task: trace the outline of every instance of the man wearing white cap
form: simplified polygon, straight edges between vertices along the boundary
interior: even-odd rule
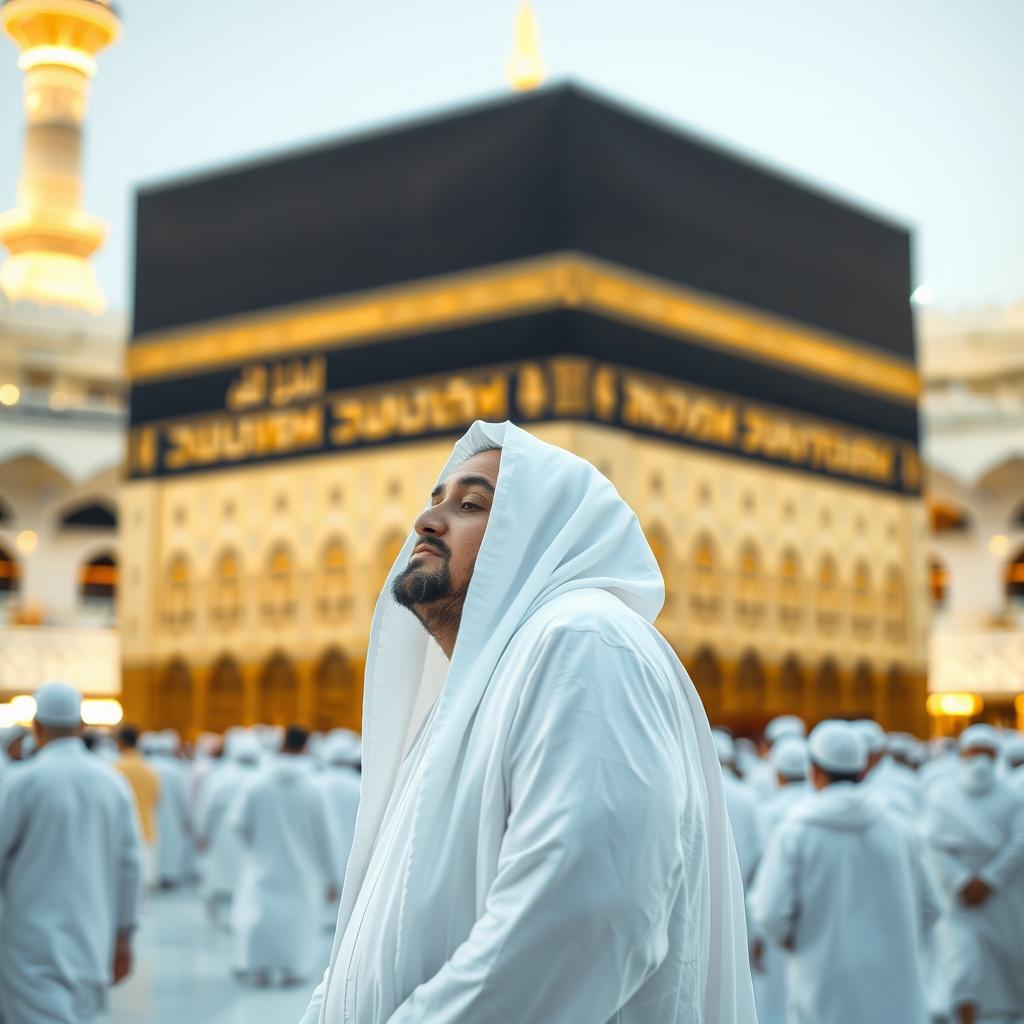
[[[360,743],[358,735],[347,730],[337,730],[325,738],[321,752],[324,768],[313,780],[323,794],[331,845],[332,862],[336,865],[337,877],[343,880],[352,845],[360,793],[360,777],[357,767],[360,756]],[[332,931],[336,920],[337,905],[335,900],[328,907],[330,927]]]
[[[849,723],[830,721],[817,726],[808,740],[812,783],[818,792],[792,809],[769,842],[750,897],[751,913],[762,931],[787,950],[789,1024],[865,1024],[871,1022],[926,1024],[927,1018],[920,952],[921,940],[939,913],[912,832],[882,812],[859,781],[867,762],[867,749]]]
[[[159,777],[160,785],[160,798],[157,807],[157,836],[155,870],[157,883],[160,888],[171,889],[184,882],[189,866],[189,848],[192,842],[189,809],[187,775],[184,767],[177,757],[178,740],[175,735],[164,732],[151,735],[148,740],[149,754],[148,761]]]
[[[134,806],[127,785],[110,767],[87,752],[81,742],[81,695],[64,683],[50,683],[37,690],[34,729],[39,749],[32,761],[0,781],[0,883],[4,910],[0,928],[0,1018],[7,1024],[83,1024],[103,1012],[108,984],[122,980],[131,970],[131,936],[136,925],[141,876],[141,853]]]
[[[361,799],[330,966],[303,1020],[309,1024],[482,1024],[541,1022],[572,1024],[748,1024],[754,1017],[740,879],[714,743],[697,693],[671,648],[652,625],[664,602],[664,580],[635,515],[595,466],[510,424],[476,423],[456,446],[400,554],[375,609],[366,668]]]
[[[927,791],[923,828],[934,865],[946,898],[940,953],[951,991],[952,1009],[959,1024],[971,1024],[991,1016],[1014,1021],[1024,1018],[1024,800],[996,771],[1000,745],[998,732],[989,725],[979,724],[968,727],[960,736],[960,775],[936,783]]]
[[[766,798],[776,791],[776,772],[770,760],[770,754],[775,744],[788,737],[804,738],[806,734],[806,725],[798,715],[786,714],[777,717],[768,722],[764,730],[761,743],[762,760],[754,766],[746,780],[759,798]]]
[[[761,832],[765,845],[792,808],[809,795],[807,776],[809,766],[806,741],[798,735],[788,735],[774,743],[770,755],[770,761],[776,773],[777,789],[760,806]],[[751,943],[754,988],[759,1024],[786,1024],[785,958],[782,951],[757,934],[755,927]]]

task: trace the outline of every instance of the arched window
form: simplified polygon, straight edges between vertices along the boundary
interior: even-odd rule
[[[888,673],[887,683],[891,724],[890,729],[904,731],[913,731],[916,724],[913,689],[902,668],[898,665],[892,665]]]
[[[192,621],[194,616],[194,594],[191,571],[187,558],[182,554],[176,554],[169,560],[165,573],[163,591],[163,607],[162,618],[167,629],[173,632],[183,631]]]
[[[82,566],[80,573],[80,596],[86,600],[98,600],[112,603],[116,595],[117,579],[118,578],[116,560],[112,554],[102,554],[91,559]]]
[[[167,666],[159,679],[155,695],[155,725],[162,729],[174,729],[181,735],[189,734],[193,725],[193,683],[191,673],[183,660],[176,659]]]
[[[1006,566],[1005,575],[1005,591],[1007,600],[1012,607],[1018,608],[1024,605],[1024,548],[1021,548]]]
[[[406,534],[395,530],[388,533],[380,542],[377,548],[377,556],[374,574],[374,592],[379,591],[384,585],[389,573],[406,541]]]
[[[294,723],[297,719],[298,705],[297,680],[291,662],[281,653],[273,655],[263,669],[260,680],[260,721],[266,724],[286,726]]]
[[[907,627],[906,618],[906,591],[902,573],[896,566],[889,566],[885,577],[884,610],[887,637],[891,643],[899,643],[905,640]]]
[[[662,612],[662,616],[669,616],[673,613],[678,595],[678,582],[676,576],[673,553],[669,539],[665,530],[658,525],[651,525],[646,528],[644,532],[662,574],[665,586],[665,601]]]
[[[690,664],[690,675],[707,712],[709,718],[713,720],[720,715],[722,702],[722,672],[720,664],[714,652],[706,647],[699,650]]]
[[[242,578],[240,558],[235,549],[227,549],[221,553],[216,562],[210,590],[210,612],[212,621],[220,628],[226,630],[235,626],[241,621],[243,604],[242,599]]]
[[[838,668],[834,659],[828,658],[819,665],[817,681],[816,696],[819,715],[824,718],[833,717],[840,713],[841,707],[840,681]]]
[[[856,563],[853,569],[851,603],[853,632],[858,639],[865,639],[872,634],[874,627],[874,614],[872,589],[870,569],[866,562],[862,560]]]
[[[20,565],[14,557],[4,547],[0,546],[0,601],[13,597],[20,591]]]
[[[75,506],[64,513],[60,520],[61,529],[91,529],[112,530],[117,528],[117,516],[115,508],[105,502],[95,501],[89,501]]]
[[[936,501],[929,506],[929,514],[932,534],[967,531],[970,527],[969,517],[965,511],[946,503]]]
[[[350,564],[346,546],[339,537],[329,539],[324,548],[317,576],[315,606],[318,617],[326,622],[335,623],[342,621],[350,615],[353,603]]]
[[[261,589],[261,607],[264,618],[267,623],[274,626],[283,626],[293,621],[297,610],[297,601],[296,597],[297,585],[295,567],[291,552],[285,544],[279,544],[272,549],[267,560],[265,573]]]
[[[948,582],[948,571],[942,561],[936,557],[932,557],[929,563],[929,583],[933,606],[937,610],[944,608],[947,600]]]
[[[835,559],[830,555],[825,554],[821,559],[818,568],[816,599],[816,614],[818,630],[829,636],[837,631],[840,623],[842,600],[838,570]]]
[[[794,654],[790,654],[784,660],[781,666],[779,677],[779,695],[780,711],[785,713],[800,714],[804,712],[806,700],[805,683],[805,674],[799,659]]]
[[[746,715],[761,713],[765,707],[765,674],[760,660],[754,651],[747,651],[740,660],[737,673],[737,687],[741,712]]]
[[[206,720],[205,727],[214,732],[223,733],[233,726],[242,724],[244,712],[244,685],[241,673],[237,664],[231,657],[223,656],[216,662],[211,673],[207,694]]]
[[[315,677],[314,728],[319,731],[326,732],[336,728],[347,728],[359,731],[361,725],[362,691],[361,679],[353,666],[338,649],[331,649],[322,658],[317,668]]]
[[[715,620],[719,616],[722,588],[717,548],[712,536],[703,533],[695,540],[692,552],[690,570],[690,599],[692,615],[697,619],[706,622]]]
[[[875,700],[874,691],[874,676],[870,663],[862,661],[855,666],[852,682],[850,701],[850,706],[847,710],[851,716],[859,718],[869,718],[874,717]]]
[[[753,542],[747,542],[741,547],[737,575],[737,615],[742,625],[749,628],[756,627],[763,619],[766,606],[766,598],[759,551]]]
[[[801,565],[799,556],[796,550],[791,547],[783,551],[780,562],[779,575],[779,614],[782,627],[793,632],[799,628],[803,614],[803,589],[801,579]]]

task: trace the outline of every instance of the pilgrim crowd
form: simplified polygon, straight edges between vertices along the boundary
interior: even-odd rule
[[[185,745],[174,731],[141,734],[129,725],[106,735],[80,731],[78,693],[59,682],[39,690],[35,728],[12,727],[0,739],[0,1022],[89,1021],[104,1008],[107,987],[131,971],[132,939],[150,891],[195,886],[206,906],[210,927],[231,933],[238,981],[253,985],[296,984],[313,976],[324,930],[332,928],[353,835],[360,788],[360,739],[346,730],[311,736],[298,726],[238,728]],[[771,721],[758,743],[713,730],[745,893],[747,927],[758,1019],[763,1024],[829,1024],[1024,1021],[1024,735],[971,725],[959,737],[926,744],[904,733],[886,734],[874,721],[820,723],[807,737],[802,719],[787,715]]]

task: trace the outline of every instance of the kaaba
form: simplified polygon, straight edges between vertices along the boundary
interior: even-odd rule
[[[359,727],[362,665],[373,602],[452,442],[474,419],[513,420],[596,463],[637,511],[667,580],[667,601],[659,625],[692,673],[712,719],[751,729],[779,711],[877,718],[891,728],[924,725],[927,612],[925,533],[918,456],[918,380],[910,304],[910,236],[905,229],[572,85],[471,108],[140,191],[137,198],[134,329],[126,360],[131,387],[128,473],[123,492],[123,701],[132,719],[189,733],[257,722]]]

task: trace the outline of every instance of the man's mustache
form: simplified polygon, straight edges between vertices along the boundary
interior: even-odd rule
[[[415,546],[427,546],[435,549],[438,553],[446,558],[450,558],[451,554],[450,548],[440,539],[427,536],[418,536]]]

